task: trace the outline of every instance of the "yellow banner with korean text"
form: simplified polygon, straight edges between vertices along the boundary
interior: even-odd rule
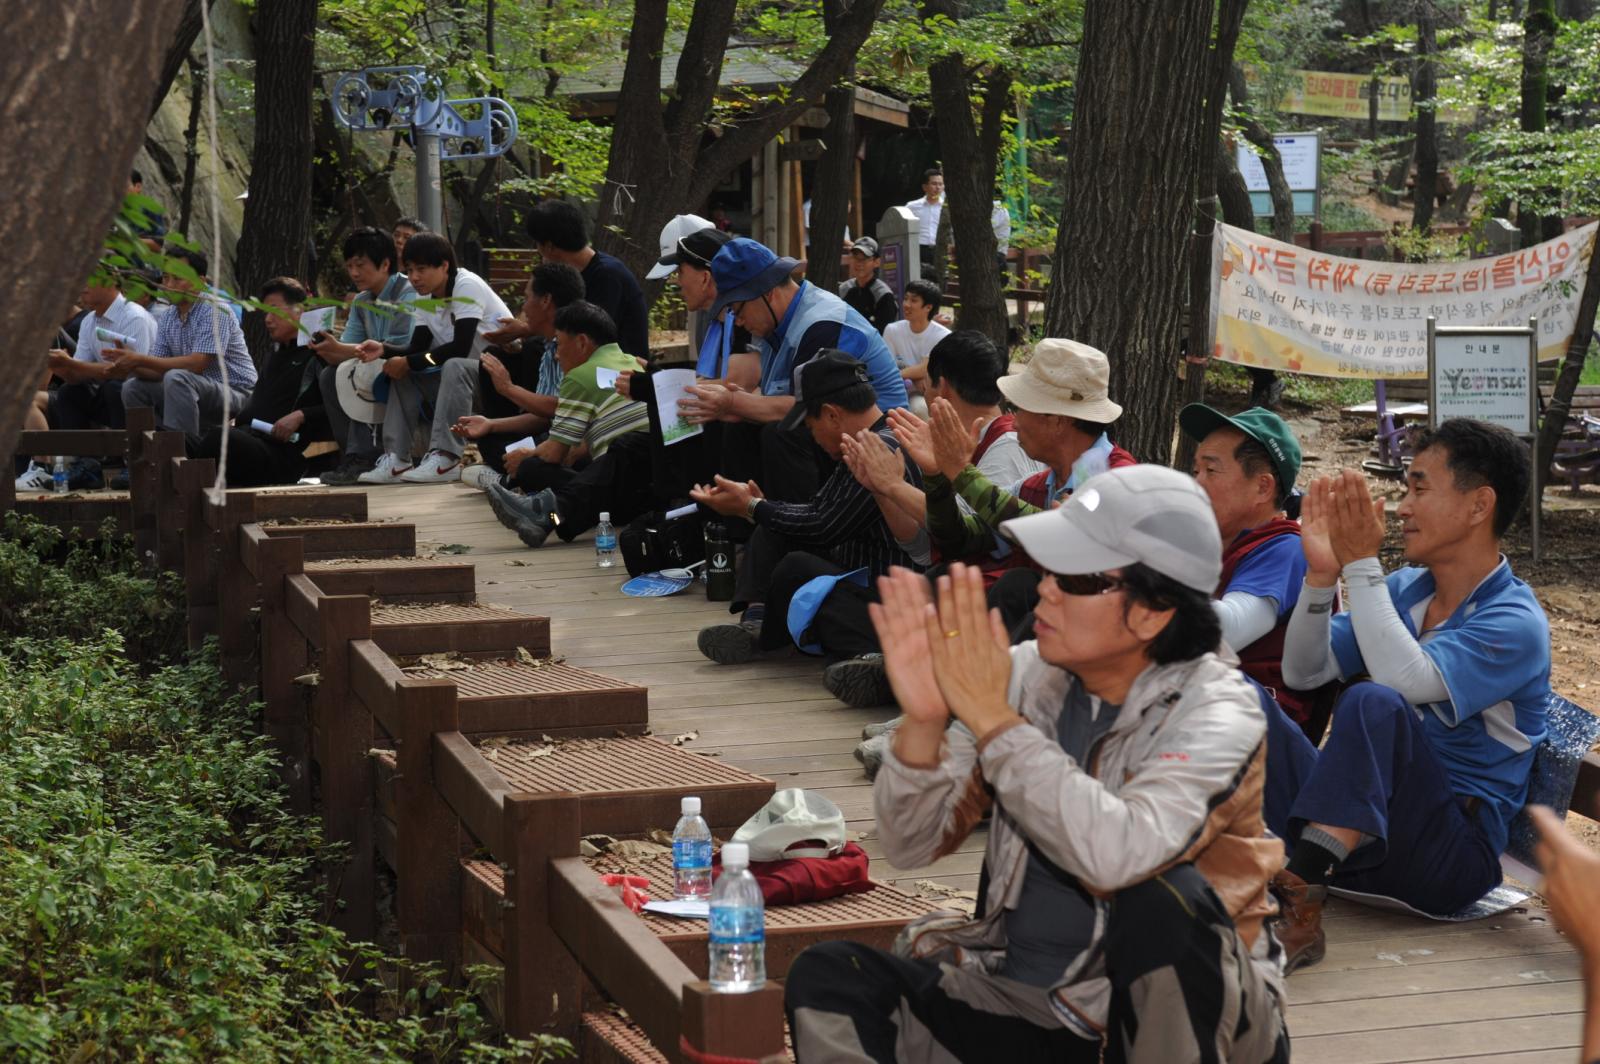
[[[1594,252],[1600,223],[1593,223],[1514,254],[1456,262],[1419,264],[1345,258],[1312,251],[1224,224],[1218,225],[1213,242],[1211,298],[1212,353],[1217,359],[1251,366],[1323,376],[1366,379],[1425,378],[1427,371],[1426,321],[1431,315],[1440,326],[1525,326],[1530,316],[1539,318],[1539,360],[1561,358],[1573,331],[1588,262]]]

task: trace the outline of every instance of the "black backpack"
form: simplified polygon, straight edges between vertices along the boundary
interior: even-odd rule
[[[704,538],[701,515],[698,511],[669,519],[663,511],[653,511],[635,519],[622,529],[619,535],[619,546],[627,573],[634,576],[674,567],[684,567],[704,559]]]

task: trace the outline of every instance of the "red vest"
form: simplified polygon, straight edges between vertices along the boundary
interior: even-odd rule
[[[1286,616],[1274,628],[1247,647],[1234,649],[1240,655],[1240,668],[1272,693],[1286,713],[1297,722],[1304,723],[1308,717],[1315,692],[1295,692],[1285,685],[1282,672],[1282,659],[1287,623]],[[1214,596],[1223,596],[1240,562],[1257,548],[1282,536],[1300,536],[1299,522],[1283,518],[1276,518],[1267,523],[1241,533],[1225,548],[1221,576]]]

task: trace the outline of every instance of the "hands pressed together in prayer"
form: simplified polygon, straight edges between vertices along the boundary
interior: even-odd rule
[[[898,566],[878,581],[880,600],[868,608],[884,654],[886,670],[898,702],[907,719],[896,734],[896,755],[908,764],[927,767],[937,763],[945,726],[952,715],[980,739],[1019,717],[1006,699],[1011,665],[1009,637],[996,610],[988,610],[981,570],[957,562],[937,583],[937,602],[930,596],[927,578]]]
[[[1315,478],[1308,486],[1302,502],[1301,521],[1301,543],[1308,564],[1307,582],[1315,587],[1329,587],[1335,584],[1343,567],[1353,561],[1376,556],[1383,542],[1386,524],[1384,499],[1371,499],[1366,479],[1359,471],[1347,469],[1328,477]]]
[[[841,436],[842,459],[863,488],[875,495],[885,494],[904,481],[905,469],[902,458],[878,435],[870,429],[863,429],[853,435],[847,433]]]
[[[679,414],[690,424],[702,424],[725,420],[738,420],[732,409],[731,400],[733,395],[745,391],[734,382],[703,381],[687,389],[685,395],[678,403]]]
[[[964,425],[952,404],[941,398],[936,398],[930,405],[930,419],[926,422],[902,407],[888,412],[891,429],[902,446],[925,474],[940,473],[952,481],[970,464],[980,438],[982,419],[975,420],[971,426]]]

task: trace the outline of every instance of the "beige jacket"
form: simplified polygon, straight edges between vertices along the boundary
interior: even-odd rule
[[[1262,921],[1277,910],[1266,883],[1283,862],[1283,844],[1264,827],[1262,812],[1266,723],[1255,691],[1231,661],[1214,654],[1145,670],[1135,681],[1112,728],[1096,744],[1086,771],[1061,749],[1054,728],[1075,675],[1042,661],[1032,641],[1013,648],[1008,699],[1024,719],[991,734],[982,745],[959,722],[948,729],[940,764],[927,768],[906,765],[890,750],[874,785],[875,812],[886,855],[898,868],[919,868],[954,850],[994,805],[985,858],[989,878],[983,920],[936,914],[908,926],[897,947],[905,954],[993,972],[1005,957],[1004,915],[1021,897],[1029,841],[1099,898],[1093,942],[1063,973],[1052,994],[1060,1016],[1085,1034],[1103,1030],[1111,991],[1099,946],[1108,916],[1107,896],[1181,863],[1192,862],[1222,899],[1264,980],[1282,997],[1281,954]]]

